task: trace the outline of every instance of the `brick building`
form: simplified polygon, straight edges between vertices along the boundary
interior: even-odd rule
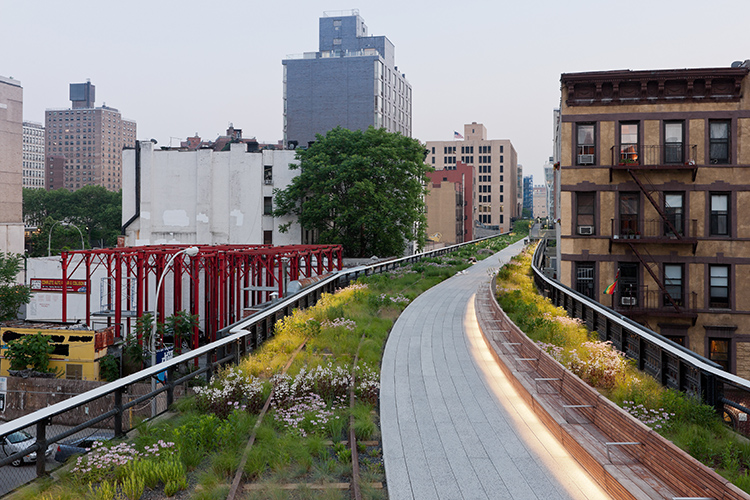
[[[122,186],[122,152],[125,147],[135,147],[136,135],[136,125],[134,121],[123,118],[118,110],[107,106],[95,107],[95,86],[87,82],[76,84],[70,84],[70,98],[73,108],[65,109],[48,109],[45,114],[47,168],[53,178],[59,178],[60,173],[54,170],[59,163],[52,160],[55,156],[64,158],[62,177],[63,187],[72,191],[88,185],[100,185],[112,191],[120,190]]]
[[[481,237],[493,232],[507,232],[512,226],[512,220],[521,215],[521,203],[519,203],[519,188],[517,156],[511,141],[506,139],[488,140],[486,129],[483,124],[473,123],[464,125],[464,134],[455,133],[456,140],[448,141],[426,141],[427,153],[426,162],[437,170],[456,170],[458,164],[463,163],[474,167],[474,195],[473,204],[475,208],[472,219],[475,230],[474,237]]]
[[[561,212],[560,281],[743,377],[750,378],[750,296],[745,288],[750,269],[750,221],[743,210],[750,202],[750,60],[730,67],[643,71],[610,71],[563,74],[560,133],[560,194]],[[604,290],[618,278],[614,295],[605,295]]]

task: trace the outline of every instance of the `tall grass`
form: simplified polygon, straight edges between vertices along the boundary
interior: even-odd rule
[[[700,461],[715,470],[745,491],[750,492],[750,445],[745,438],[736,434],[724,425],[713,407],[704,404],[698,399],[660,385],[655,379],[640,371],[608,342],[600,342],[597,332],[589,332],[580,321],[568,317],[564,309],[556,307],[547,299],[537,293],[531,274],[531,261],[533,249],[528,249],[497,272],[497,302],[514,323],[549,354],[632,415],[645,423]]]

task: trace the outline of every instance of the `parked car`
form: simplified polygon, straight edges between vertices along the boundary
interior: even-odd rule
[[[0,450],[5,458],[14,454],[30,447],[35,443],[35,438],[26,431],[21,430],[12,433],[0,439]],[[35,462],[37,457],[37,452],[32,452],[10,463],[14,466],[17,467],[25,463]],[[50,445],[45,451],[45,457],[50,457],[55,449],[55,445]]]
[[[65,441],[57,445],[57,449],[54,457],[57,462],[65,462],[70,456],[78,454],[84,454],[93,447],[94,442],[103,442],[112,439],[112,436],[96,435],[92,435],[90,436],[80,437]]]

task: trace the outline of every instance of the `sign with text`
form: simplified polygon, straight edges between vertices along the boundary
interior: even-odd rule
[[[63,292],[63,279],[30,278],[30,282],[31,292]],[[67,293],[87,293],[86,280],[69,279],[67,282]]]

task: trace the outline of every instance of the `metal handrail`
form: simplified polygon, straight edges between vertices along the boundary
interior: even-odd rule
[[[714,385],[701,395],[707,403],[716,406],[722,403],[720,382],[725,382],[750,393],[750,381],[724,371],[720,365],[674,342],[603,305],[568,287],[556,280],[546,277],[539,265],[543,256],[546,240],[542,240],[537,248],[532,261],[532,270],[536,279],[542,282],[544,286],[553,289],[567,297],[571,300],[621,326],[624,332],[630,332],[700,371],[703,376]]]
[[[464,246],[510,234],[506,232],[405,257],[341,270],[273,304],[267,308],[218,331],[216,341],[130,375],[0,425],[0,437],[36,425],[37,434],[35,443],[26,449],[0,460],[0,467],[9,464],[14,460],[35,451],[46,448],[47,444],[57,442],[107,419],[115,417],[115,437],[128,433],[118,428],[117,419],[127,409],[137,405],[190,380],[211,371],[215,367],[233,361],[238,361],[241,353],[240,342],[247,346],[247,337],[255,335],[255,329],[270,319],[276,320],[279,313],[286,315],[303,303],[310,305],[309,300],[324,292],[362,276],[384,272],[421,259],[447,254]],[[166,384],[142,395],[127,403],[116,404],[115,408],[49,438],[45,434],[45,427],[53,418],[91,403],[114,393],[116,402],[118,394],[123,394],[128,387],[164,372],[170,373],[180,366],[203,356],[212,356],[218,352],[217,359],[211,361],[207,366],[174,380],[168,380]],[[37,476],[44,475],[44,459],[37,462]],[[263,340],[271,336],[270,332]],[[224,351],[230,351],[226,356]]]

